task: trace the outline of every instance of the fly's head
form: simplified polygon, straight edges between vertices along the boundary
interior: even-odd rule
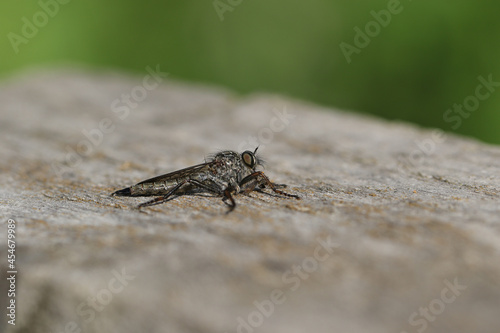
[[[256,154],[258,147],[253,151],[248,151],[248,150],[243,152],[241,155],[241,159],[245,167],[249,168],[253,171],[255,171],[255,168],[260,165],[263,165],[263,160],[258,156]]]

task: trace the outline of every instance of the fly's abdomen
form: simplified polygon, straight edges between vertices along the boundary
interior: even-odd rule
[[[139,183],[135,185],[130,188],[131,192],[131,196],[141,196],[160,195],[165,194],[171,186],[176,184],[171,182],[165,181],[162,182],[147,182]]]
[[[178,182],[174,181],[153,181],[149,182],[145,181],[134,185],[117,191],[111,194],[113,195],[120,196],[147,196],[162,195],[168,192],[169,189],[178,184]]]

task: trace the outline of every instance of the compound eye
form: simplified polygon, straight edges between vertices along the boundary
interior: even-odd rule
[[[253,169],[255,166],[256,162],[255,155],[250,151],[244,151],[241,156],[244,163],[249,167]]]

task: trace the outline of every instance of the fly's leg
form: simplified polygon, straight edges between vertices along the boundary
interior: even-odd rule
[[[208,185],[194,179],[188,179],[181,182],[174,187],[166,194],[160,197],[154,199],[150,201],[143,203],[138,206],[138,208],[160,204],[169,200],[167,199],[171,196],[185,184],[190,183],[188,184],[194,185],[214,193],[218,194],[222,194],[220,189],[214,186]]]
[[[242,180],[239,185],[243,193],[248,193],[252,191],[257,187],[260,188],[269,187],[273,191],[281,195],[293,198],[300,199],[300,197],[296,195],[289,194],[285,192],[278,189],[278,187],[287,187],[282,184],[275,184],[271,182],[265,174],[261,171],[257,171],[249,175]]]
[[[234,210],[235,206],[236,208],[236,203],[232,195],[233,192],[235,192],[233,187],[232,186],[228,186],[224,191],[224,194],[223,201],[229,199],[231,203],[229,204],[230,208],[229,209],[226,213],[227,214]]]
[[[182,186],[187,183],[187,180],[181,182],[175,186],[164,195],[149,201],[143,203],[139,205],[138,206],[139,209],[143,207],[156,205],[165,202],[172,195]]]
[[[222,196],[223,192],[219,186],[218,188],[216,183],[213,183],[216,185],[210,185],[206,184],[194,179],[192,179],[188,180],[189,183],[195,185],[208,191]]]
[[[282,184],[272,183],[275,187],[276,188],[280,189],[282,188],[286,188],[287,186],[286,184]],[[263,184],[262,183],[261,188],[265,188],[265,184]]]
[[[233,197],[233,195],[240,193],[241,190],[239,185],[236,181],[236,180],[232,178],[229,182],[228,186],[225,189],[223,193],[223,201],[227,204],[226,200],[230,200],[230,204],[228,204],[230,207],[228,211],[225,213],[227,214],[234,210],[236,206],[236,203]]]

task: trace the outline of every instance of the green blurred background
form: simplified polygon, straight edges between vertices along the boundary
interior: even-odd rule
[[[487,142],[500,144],[500,133],[497,129],[500,119],[500,87],[489,95],[470,116],[449,113],[455,120],[443,120],[445,111],[474,93],[479,83],[478,76],[500,81],[500,2],[491,0],[462,1],[428,0],[402,0],[388,25],[373,33],[369,44],[351,55],[349,64],[339,45],[344,42],[355,46],[355,27],[365,30],[366,24],[374,20],[371,11],[379,12],[398,3],[397,1],[359,0],[317,0],[303,1],[269,0],[185,0],[181,1],[77,0],[62,0],[24,1],[3,0],[0,6],[0,27],[2,35],[0,50],[0,77],[5,78],[31,67],[77,64],[95,67],[113,68],[137,73],[157,64],[174,78],[225,86],[243,94],[256,91],[275,92],[335,107],[378,115],[390,119],[400,119],[476,137]],[[13,47],[14,34],[23,38],[23,30],[26,20],[40,24],[36,34]],[[41,3],[55,14],[44,23]]]

